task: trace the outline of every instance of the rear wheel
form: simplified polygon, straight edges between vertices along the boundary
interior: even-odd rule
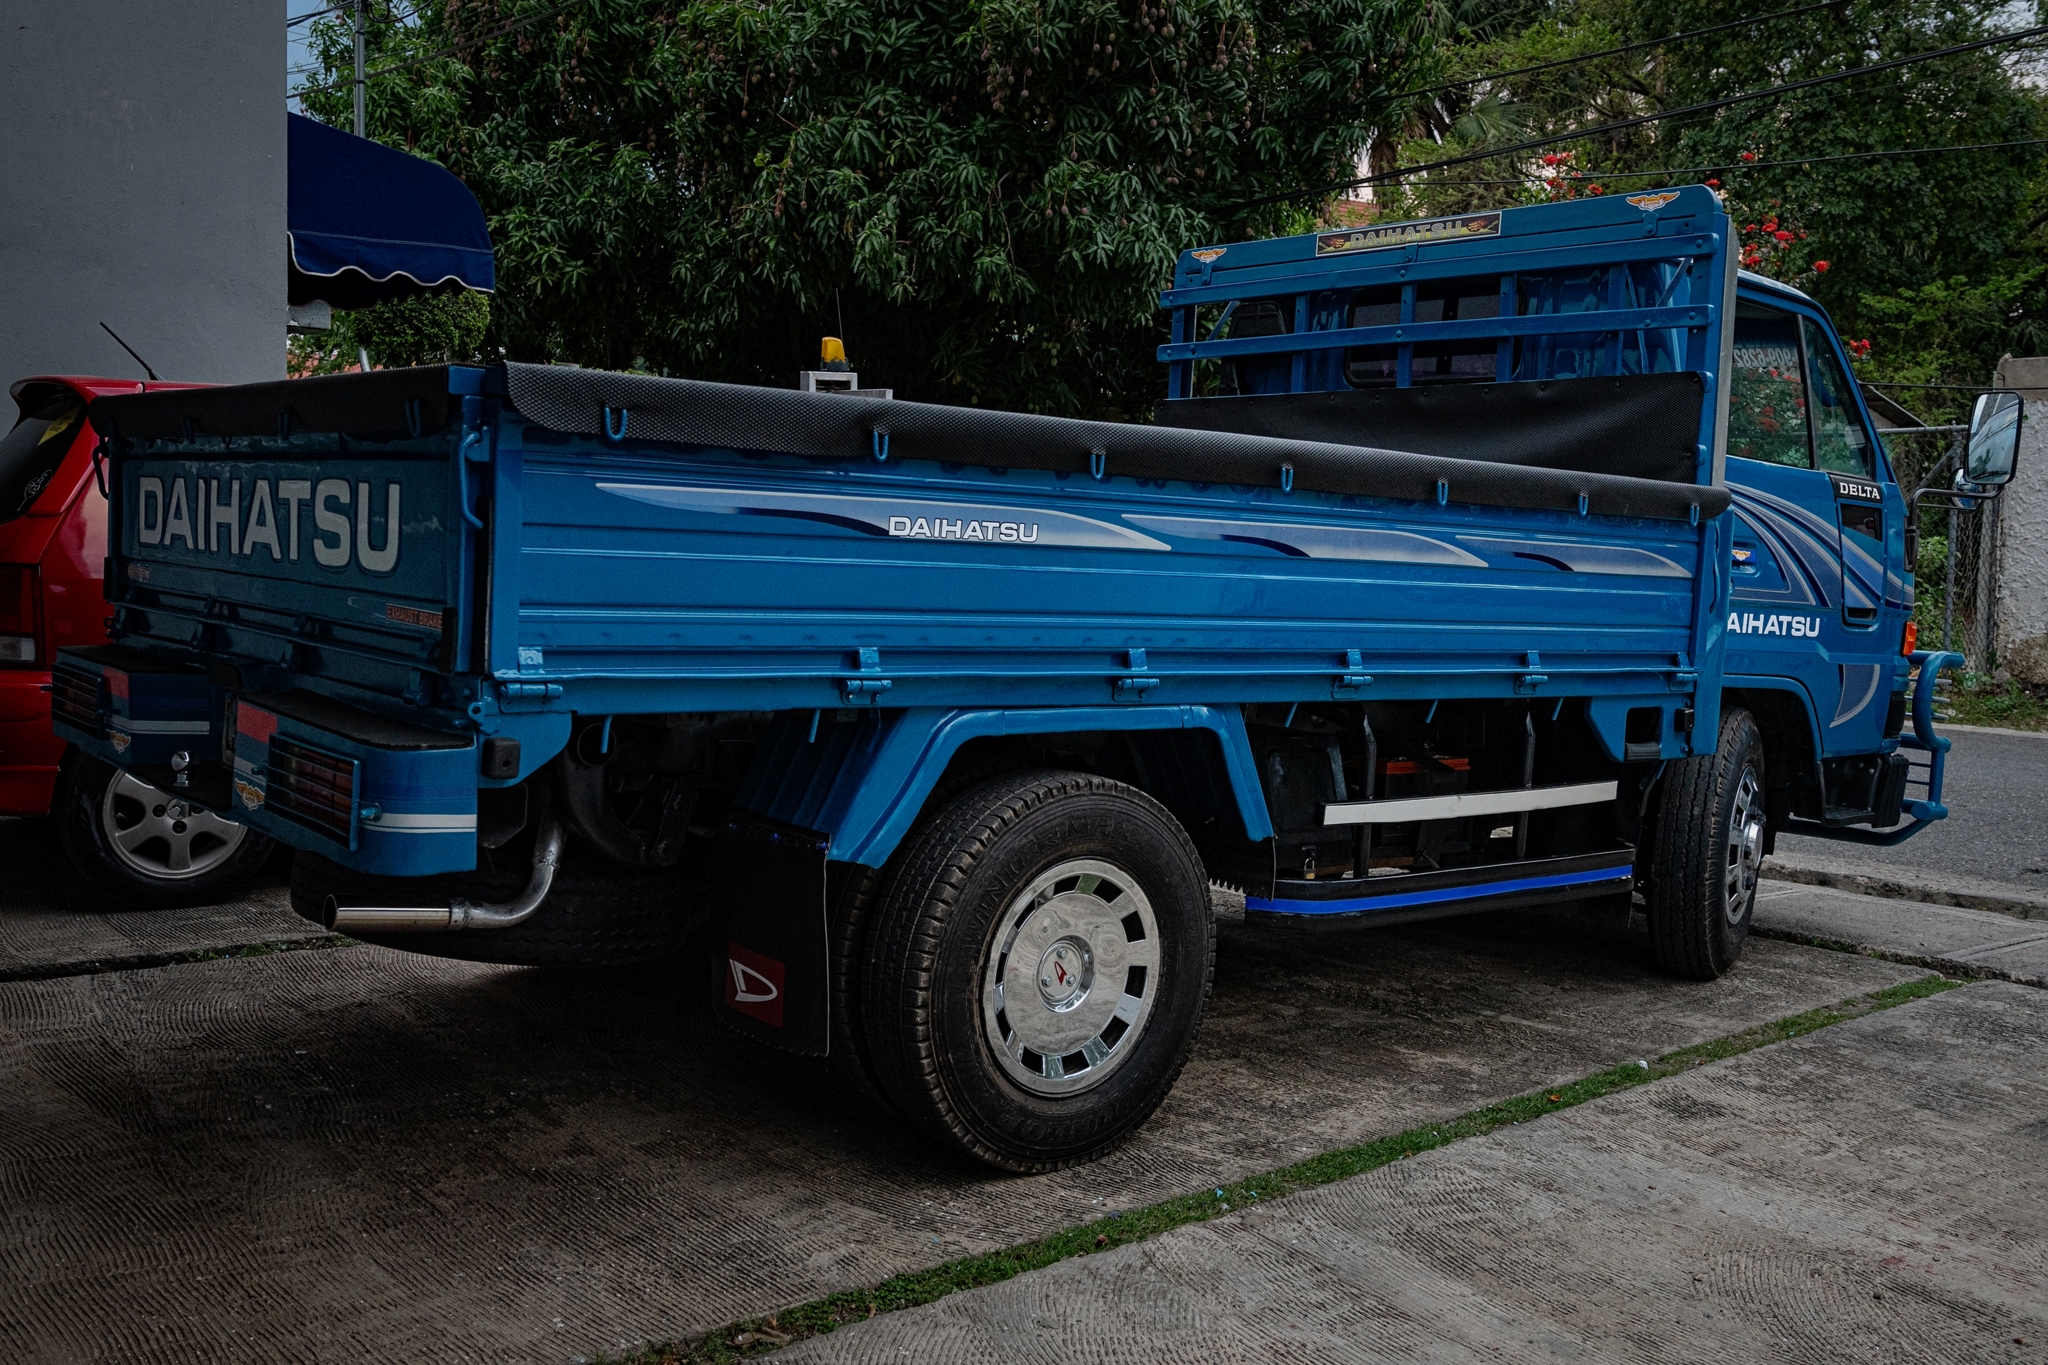
[[[275,845],[267,837],[142,781],[126,771],[72,749],[64,761],[53,804],[59,841],[73,865],[94,887],[121,902],[123,908],[165,908],[209,904],[230,898],[258,873]]]
[[[1659,965],[1673,974],[1700,980],[1714,979],[1729,969],[1739,957],[1751,924],[1761,863],[1765,815],[1766,768],[1763,740],[1749,712],[1735,708],[1724,712],[1716,752],[1671,763],[1664,778],[1647,900],[1649,932]]]
[[[963,793],[915,836],[875,916],[863,985],[863,1020],[875,1073],[897,1112],[984,1161],[1017,1172],[1045,1171],[1097,1157],[1118,1145],[1162,1102],[1187,1060],[1208,998],[1215,943],[1206,876],[1191,842],[1172,816],[1145,794],[1112,780],[1079,773],[1041,772],[1001,776]]]

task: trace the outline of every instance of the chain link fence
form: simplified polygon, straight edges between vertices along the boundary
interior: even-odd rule
[[[1992,499],[1957,507],[1940,501],[1922,501],[1919,506],[1919,543],[1915,565],[1916,593],[1914,613],[1921,647],[1953,650],[1965,654],[1968,669],[1978,671],[1990,668],[1995,650],[2000,500]],[[1883,434],[1899,484],[1911,503],[1922,489],[1949,489],[1962,453],[1962,433],[1917,431],[1892,430]]]

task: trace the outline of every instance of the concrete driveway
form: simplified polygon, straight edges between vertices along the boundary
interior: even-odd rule
[[[1949,992],[1217,1219],[816,1337],[779,1357],[796,1362],[1337,1361],[2042,1361],[2048,1348],[2048,993],[1990,982]]]
[[[572,1361],[675,1338],[1241,1176],[1922,975],[1921,968],[1775,941],[1755,941],[1738,972],[1709,985],[1660,978],[1639,940],[1548,916],[1504,915],[1432,926],[1303,936],[1225,926],[1210,1024],[1173,1098],[1125,1150],[1098,1164],[1041,1179],[997,1176],[930,1149],[890,1120],[845,1106],[813,1065],[750,1048],[714,1025],[695,980],[676,972],[585,974],[472,966],[360,946],[0,983],[0,1355],[23,1361]],[[275,888],[258,896],[257,917],[278,912]]]

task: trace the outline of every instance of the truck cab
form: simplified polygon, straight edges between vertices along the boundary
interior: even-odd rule
[[[1752,713],[1773,756],[1763,851],[1784,831],[1866,842],[1910,838],[1925,818],[1896,829],[1904,812],[1938,808],[1938,753],[1916,768],[1902,751],[1914,662],[1908,507],[1827,312],[1800,290],[1756,274],[1736,272],[1720,358],[1687,353],[1699,334],[1640,326],[1653,315],[1681,321],[1678,305],[1710,303],[1675,250],[1690,232],[1717,233],[1718,205],[1703,187],[1622,196],[1599,207],[1541,206],[1184,252],[1165,303],[1174,312],[1174,338],[1160,353],[1172,370],[1157,420],[1178,425],[1359,442],[1453,455],[1486,448],[1488,458],[1616,469],[1659,480],[1694,479],[1726,485],[1734,500],[1724,537],[1729,606],[1717,639],[1724,699]],[[1542,221],[1552,241],[1587,230],[1622,206],[1641,212],[1643,240],[1635,250],[1517,271],[1516,224]],[[1724,378],[1691,450],[1672,416],[1696,410],[1680,392],[1684,378],[1718,369]],[[1598,313],[1584,332],[1564,333],[1543,318]],[[1342,331],[1343,348],[1303,349],[1315,333]]]
[[[1725,684],[1758,715],[1771,745],[1787,755],[1784,784],[1773,791],[1771,833],[1798,822],[1801,831],[1824,835],[1861,825],[1895,825],[1909,768],[1898,749],[1906,720],[1913,582],[1907,547],[1908,506],[1851,372],[1845,349],[1821,306],[1795,288],[1745,273],[1738,283],[1732,342],[1727,479],[1735,500]]]

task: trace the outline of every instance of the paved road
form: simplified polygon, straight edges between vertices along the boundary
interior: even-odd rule
[[[1791,856],[1855,860],[1900,876],[1917,871],[1935,879],[1945,874],[2017,884],[2036,894],[2048,894],[2048,735],[1949,730],[1954,746],[1949,757],[1945,794],[1951,816],[1894,849],[1879,849],[1793,836],[1780,839],[1778,849]]]
[[[777,1357],[793,1365],[822,1362],[1313,1361],[2035,1361],[2048,1355],[2048,992],[1989,982],[1900,1007],[1238,1213],[818,1337]]]
[[[846,1109],[811,1065],[752,1049],[712,1023],[696,978],[658,972],[583,974],[473,966],[359,946],[0,985],[0,1356],[10,1361],[570,1361],[690,1333],[1254,1172],[1920,975],[1923,969],[1781,942],[1755,941],[1739,970],[1714,984],[1660,978],[1640,941],[1537,915],[1505,915],[1426,926],[1308,936],[1225,926],[1213,1010],[1194,1058],[1170,1101],[1125,1150],[1089,1167],[1043,1178],[998,1177],[934,1151],[888,1120]]]

